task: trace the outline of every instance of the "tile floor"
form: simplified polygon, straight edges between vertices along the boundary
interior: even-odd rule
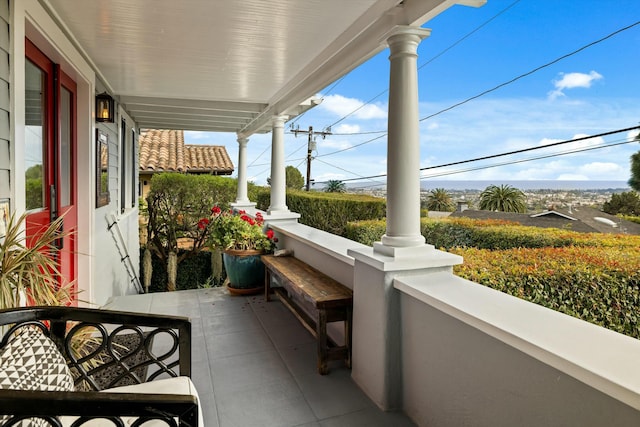
[[[340,362],[332,362],[330,375],[322,376],[316,372],[316,345],[313,337],[277,299],[267,303],[262,296],[231,296],[225,288],[208,289],[118,297],[107,307],[111,309],[186,316],[192,320],[193,380],[199,392],[206,427],[295,426],[313,427],[390,426],[415,426],[404,414],[383,412],[373,404],[351,379],[349,370]]]

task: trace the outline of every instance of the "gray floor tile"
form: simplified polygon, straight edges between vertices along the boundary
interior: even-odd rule
[[[110,305],[111,309],[142,312],[149,312],[190,317],[192,322],[192,378],[199,392],[206,427],[295,426],[299,427],[382,426],[414,426],[404,414],[381,412],[364,394],[351,379],[351,371],[340,361],[330,362],[331,373],[325,376],[317,375],[317,358],[316,343],[313,337],[276,297],[268,304],[262,295],[244,297],[232,296],[224,287],[198,290],[158,294],[149,294],[116,298]]]
[[[208,361],[204,361],[195,363],[192,364],[192,380],[199,394],[213,394],[213,386],[211,378],[210,370]]]
[[[320,375],[316,373],[309,375],[299,376],[295,378],[318,420],[346,414],[365,409],[373,409],[374,405],[353,382],[350,375],[350,371],[346,370],[334,370],[328,375]]]
[[[217,408],[215,400],[213,393],[203,394],[199,392],[199,399],[200,409],[202,410],[205,427],[219,427],[218,414]]]
[[[221,396],[216,394],[216,398],[221,426],[293,426],[314,421],[316,418],[299,389],[293,380],[280,381],[252,387],[232,392],[224,392]]]
[[[275,350],[271,350],[265,352],[253,353],[230,357],[223,358],[210,361],[210,367],[214,389],[216,394],[233,392],[272,383],[280,382],[284,380],[289,381],[292,377],[284,364]]]
[[[376,408],[369,408],[363,410],[327,419],[320,421],[319,425],[323,427],[411,427],[416,426],[403,413],[393,412],[383,412]]]
[[[210,360],[214,360],[228,357],[274,350],[273,344],[267,335],[260,329],[251,329],[243,331],[217,335],[213,335],[206,338],[206,346],[208,355]]]
[[[230,313],[221,314],[202,318],[202,328],[204,332],[206,330],[208,336],[215,335],[219,335],[244,331],[253,329],[254,330],[261,330],[263,329],[260,323],[254,314],[249,310],[245,310],[243,311],[234,311]]]

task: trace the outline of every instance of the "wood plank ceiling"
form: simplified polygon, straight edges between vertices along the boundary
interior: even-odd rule
[[[419,25],[456,3],[481,5],[483,0],[153,0],[40,0],[55,18],[65,27],[77,46],[94,66],[100,78],[142,128],[198,130],[241,133],[247,136],[253,133],[270,131],[271,116],[281,114],[297,115],[316,104],[315,94],[386,47],[384,35],[396,25]]]

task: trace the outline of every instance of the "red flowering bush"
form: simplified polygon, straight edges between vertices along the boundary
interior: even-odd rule
[[[240,211],[236,214],[232,210],[222,211],[218,206],[214,206],[211,210],[211,216],[208,218],[203,218],[198,221],[198,228],[206,233],[209,246],[225,250],[259,250],[269,253],[274,250],[277,242],[274,231],[270,229],[264,230],[264,220],[261,213],[257,213],[254,219],[244,211]]]

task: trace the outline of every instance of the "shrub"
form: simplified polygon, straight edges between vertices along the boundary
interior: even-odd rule
[[[451,251],[464,257],[464,264],[454,267],[454,272],[459,276],[515,296],[636,338],[640,338],[640,327],[638,309],[640,302],[640,247],[624,245],[620,247],[605,246],[598,247],[526,248],[503,250],[493,250],[470,248],[458,248]]]
[[[370,220],[384,218],[386,213],[386,203],[383,199],[370,196],[338,193],[288,191],[286,197],[286,203],[289,209],[301,215],[300,223],[341,236],[345,236],[347,223],[351,221]],[[267,210],[270,203],[270,194],[260,193],[257,200],[257,208]]]
[[[640,339],[640,327],[638,308],[640,304],[640,236],[620,235],[593,233],[581,233],[557,229],[545,229],[516,225],[505,222],[457,218],[437,220],[422,219],[422,229],[428,243],[445,248],[463,257],[465,263],[454,267],[454,272],[461,277],[624,334]],[[367,245],[379,240],[385,231],[385,220],[350,223],[347,228],[347,237]]]
[[[374,242],[379,241],[386,231],[386,220],[370,220],[368,221],[348,222],[345,228],[345,237],[368,246],[372,246]]]
[[[220,286],[226,278],[224,271],[220,278],[216,278],[212,277],[211,262],[211,254],[207,251],[201,251],[179,263],[177,268],[176,289],[181,290],[195,289],[213,286]],[[162,262],[157,255],[152,255],[152,262],[153,270],[149,292],[161,292],[166,291],[167,285],[167,268],[166,263]],[[144,268],[140,267],[141,282],[144,282]],[[142,260],[144,251],[141,247],[140,258]],[[182,251],[178,251],[178,256],[182,255]]]
[[[147,230],[148,248],[159,258],[163,265],[167,265],[171,259],[171,265],[179,265],[186,259],[195,255],[205,247],[205,232],[198,227],[198,221],[209,215],[212,206],[216,205],[226,208],[236,197],[237,181],[230,178],[206,175],[193,175],[174,173],[163,173],[154,176],[151,181],[151,187],[147,200],[148,219]],[[171,278],[168,284],[168,290],[173,290],[176,284],[171,273]],[[178,253],[179,241],[183,243],[182,249],[189,248]],[[172,268],[170,270],[173,274],[176,270]],[[172,254],[176,254],[178,258],[174,258]]]

